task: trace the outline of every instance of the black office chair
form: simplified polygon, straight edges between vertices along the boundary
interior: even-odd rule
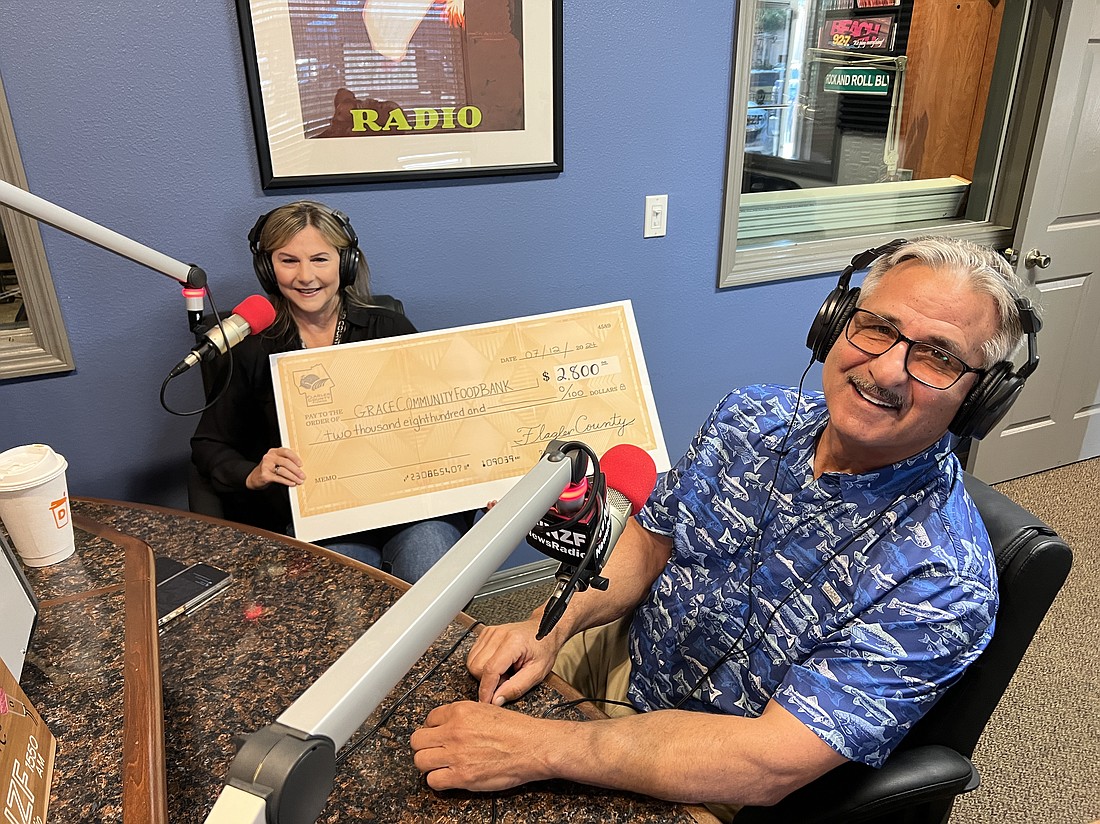
[[[989,646],[962,677],[912,729],[880,770],[854,763],[844,764],[793,793],[772,807],[746,807],[736,816],[737,824],[941,824],[947,821],[956,796],[977,789],[981,779],[970,758],[978,740],[1071,567],[1072,553],[1067,544],[1046,524],[1008,498],[968,474],[963,480],[983,519],[997,557],[1000,603],[994,634]]]
[[[246,504],[236,501],[224,499],[215,489],[211,481],[194,464],[189,462],[187,482],[188,506],[190,511],[197,513],[280,531],[280,527],[266,519],[263,512],[250,511]],[[205,393],[209,396],[211,389],[221,380],[217,370],[221,363],[218,359],[202,362],[201,366]],[[372,294],[371,304],[391,310],[401,315],[405,314],[402,301],[390,295],[382,294]],[[202,324],[203,328],[210,326],[215,320],[209,315]]]

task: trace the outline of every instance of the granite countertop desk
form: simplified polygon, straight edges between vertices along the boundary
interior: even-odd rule
[[[49,818],[63,822],[114,821],[136,824],[203,821],[217,798],[235,749],[232,739],[271,723],[401,595],[407,585],[385,574],[293,539],[177,510],[91,499],[73,501],[78,552],[60,565],[27,571],[41,608],[38,630],[24,668],[23,687],[59,741]],[[340,753],[334,789],[318,822],[693,822],[716,822],[706,810],[563,781],[542,782],[494,794],[431,791],[414,766],[407,740],[432,708],[448,701],[476,698],[476,685],[463,666],[473,636],[466,637],[436,673],[410,696],[382,728],[355,750],[356,741],[418,678],[439,662],[473,622],[461,613]],[[186,562],[204,561],[233,573],[233,584],[202,608],[171,623],[157,638],[150,551]],[[540,716],[564,697],[577,697],[570,687],[553,676],[512,707]],[[564,717],[583,718],[577,710],[564,710]]]

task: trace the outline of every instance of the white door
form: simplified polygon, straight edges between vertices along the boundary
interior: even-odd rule
[[[968,468],[982,480],[992,483],[1100,455],[1100,250],[1100,3],[1095,0],[1066,0],[1055,49],[1013,247],[1020,253],[1016,273],[1031,286],[1030,296],[1040,309],[1044,325],[1037,338],[1040,364],[1004,421],[972,450]],[[1026,259],[1031,249],[1051,259],[1046,269]]]

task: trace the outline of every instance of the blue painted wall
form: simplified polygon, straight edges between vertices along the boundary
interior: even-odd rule
[[[731,386],[760,381],[796,383],[807,360],[805,330],[833,283],[826,277],[726,290],[715,288],[725,169],[733,4],[710,2],[640,4],[611,0],[564,4],[565,171],[562,175],[288,190],[265,194],[260,187],[234,3],[223,0],[106,0],[83,2],[0,2],[0,67],[31,191],[182,261],[203,265],[223,309],[256,291],[245,236],[258,214],[290,200],[312,196],[350,214],[372,267],[376,291],[398,294],[418,328],[429,330],[626,299],[632,299],[669,453],[674,461],[714,404]],[[175,282],[45,225],[42,233],[77,365],[74,373],[0,383],[0,447],[46,441],[68,458],[70,493],[186,507],[185,472],[194,420],[169,416],[157,401],[162,379],[192,344]],[[669,194],[667,237],[642,239],[644,195]],[[201,401],[197,375],[174,382],[169,400],[176,408],[194,408]]]

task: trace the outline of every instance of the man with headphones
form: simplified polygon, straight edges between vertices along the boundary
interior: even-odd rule
[[[963,488],[961,467],[952,450],[958,438],[983,437],[1004,415],[1038,361],[1034,346],[1039,317],[1013,287],[1014,274],[997,252],[963,240],[921,237],[857,254],[813,322],[807,343],[823,367],[821,394],[768,385],[734,390],[718,404],[681,460],[659,482],[642,512],[628,524],[604,570],[609,589],[579,593],[549,636],[536,640],[542,607],[528,621],[486,629],[468,655],[468,669],[480,681],[479,700],[438,707],[411,739],[415,762],[435,789],[497,790],[534,780],[561,778],[707,805],[727,821],[743,805],[768,805],[849,759],[878,767],[916,721],[982,652],[991,637],[997,602],[995,560],[980,516]],[[554,668],[588,697],[601,698],[611,720],[585,723],[533,718],[504,709]],[[1009,359],[1026,333],[1030,357],[1018,372]],[[849,287],[850,276],[873,263],[862,289]]]
[[[260,216],[249,234],[255,275],[276,306],[276,321],[262,334],[249,336],[233,349],[232,371],[221,397],[203,413],[191,442],[193,464],[209,480],[224,504],[227,518],[279,532],[289,532],[291,517],[288,490],[304,482],[306,469],[293,449],[281,444],[269,357],[275,353],[410,334],[417,331],[404,314],[392,308],[374,305],[369,289],[369,271],[351,223],[345,214],[314,201],[295,201]],[[320,542],[331,549],[390,572],[410,582],[417,580],[457,541],[465,527],[463,514],[450,517],[370,530]],[[223,373],[209,377],[209,385],[220,386],[227,378],[222,358],[213,363]]]

